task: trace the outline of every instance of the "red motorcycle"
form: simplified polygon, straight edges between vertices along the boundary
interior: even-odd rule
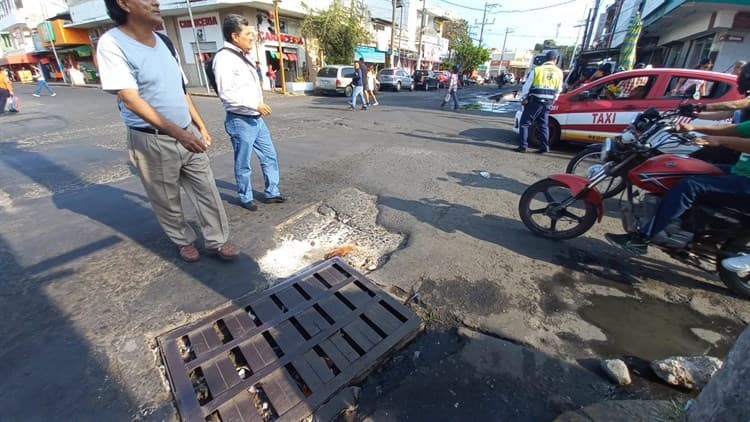
[[[588,178],[571,174],[554,174],[531,185],[524,191],[519,203],[519,213],[524,224],[535,234],[548,239],[570,239],[586,233],[604,214],[603,197],[597,186],[603,183],[605,187],[614,179],[624,180],[624,189],[620,201],[621,217],[624,230],[629,233],[637,233],[651,221],[664,194],[683,178],[695,175],[721,175],[726,174],[715,165],[683,155],[663,154],[658,151],[693,143],[695,135],[675,133],[674,118],[679,115],[676,111],[661,113],[652,108],[637,116],[627,137],[618,137],[606,140],[601,149],[601,166],[589,173]],[[710,272],[718,272],[721,279],[733,292],[750,299],[750,273],[738,273],[727,270],[721,265],[721,261],[744,253],[750,255],[750,211],[713,204],[697,203],[681,217],[681,222],[666,229],[675,244],[666,246],[655,245],[676,259]]]

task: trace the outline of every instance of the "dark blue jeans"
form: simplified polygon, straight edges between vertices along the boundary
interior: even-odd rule
[[[643,233],[648,237],[658,233],[673,221],[677,219],[697,201],[719,205],[732,206],[745,209],[744,204],[750,204],[750,177],[728,174],[721,176],[690,176],[677,183],[664,197],[651,224],[650,232]],[[727,167],[721,169],[728,171]]]
[[[541,150],[549,151],[549,129],[548,120],[551,104],[546,104],[529,96],[529,101],[524,107],[519,123],[519,129],[520,147],[524,149],[528,147],[528,138],[530,126],[535,122],[537,123],[537,137],[539,141]]]

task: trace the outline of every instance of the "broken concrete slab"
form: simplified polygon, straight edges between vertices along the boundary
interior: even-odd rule
[[[680,407],[673,402],[667,401],[621,400],[619,401],[609,401],[593,404],[578,410],[570,411],[566,412],[554,419],[554,422],[626,422],[679,421],[682,413]]]

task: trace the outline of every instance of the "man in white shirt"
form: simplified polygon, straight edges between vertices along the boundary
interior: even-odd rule
[[[257,71],[247,56],[257,35],[245,17],[235,14],[231,14],[224,17],[222,29],[225,41],[224,46],[214,57],[213,64],[217,93],[222,101],[226,113],[225,128],[231,139],[234,151],[237,191],[243,208],[252,211],[257,211],[257,205],[253,198],[251,182],[251,162],[253,150],[258,155],[265,183],[265,203],[282,203],[287,199],[281,195],[279,188],[279,168],[276,151],[272,141],[270,132],[262,117],[271,114],[271,107],[263,102],[263,94]]]
[[[166,43],[152,30],[162,23],[158,3],[151,0],[105,0],[108,14],[118,26],[106,32],[100,39],[97,48],[97,58],[103,90],[117,94],[121,117],[128,128],[127,135],[131,162],[137,168],[150,202],[162,227],[170,239],[178,246],[180,257],[187,262],[197,261],[201,257],[194,243],[196,235],[185,219],[180,196],[181,186],[195,207],[203,233],[207,252],[227,260],[237,258],[240,250],[227,243],[229,232],[228,221],[215,182],[206,151],[212,140],[202,119],[184,89],[184,76],[177,60]]]

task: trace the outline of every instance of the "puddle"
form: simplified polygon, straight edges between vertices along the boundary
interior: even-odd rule
[[[741,324],[729,319],[717,317],[707,317],[691,309],[688,305],[670,303],[649,297],[638,299],[626,297],[593,296],[588,299],[594,304],[579,309],[578,312],[584,320],[599,327],[609,339],[605,342],[592,342],[592,348],[603,357],[632,356],[649,361],[677,355],[683,356],[710,355],[723,359],[736,338],[744,328]],[[720,340],[712,339],[714,344],[698,337],[695,332],[702,333],[701,329],[722,335]]]

